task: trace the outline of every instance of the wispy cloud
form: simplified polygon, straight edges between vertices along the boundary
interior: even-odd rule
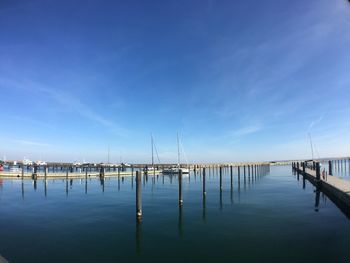
[[[259,132],[261,129],[262,131],[262,125],[258,124],[253,125],[245,126],[231,132],[230,136],[233,137],[237,138],[238,137],[242,137],[251,134]]]
[[[42,94],[46,96],[51,99],[57,103],[65,109],[75,113],[92,121],[96,123],[100,124],[109,129],[117,135],[123,137],[127,137],[128,131],[124,128],[112,121],[106,118],[95,111],[86,104],[79,99],[79,97],[62,90],[44,85],[40,83],[29,80],[22,82],[11,81],[11,80],[0,79],[0,85],[6,87],[10,87],[25,90],[29,92]]]
[[[322,121],[324,116],[322,114],[318,119],[311,121],[311,123],[309,125],[309,130],[311,130],[314,126]]]
[[[36,146],[47,147],[52,145],[46,143],[34,141],[29,140],[15,139],[10,139],[11,142],[23,145]]]

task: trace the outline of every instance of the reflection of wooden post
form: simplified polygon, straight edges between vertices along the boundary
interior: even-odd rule
[[[138,220],[140,220],[142,217],[142,201],[141,184],[141,173],[138,171],[136,171],[136,215]]]
[[[179,167],[179,176],[178,174],[179,178],[178,177],[179,181],[179,204],[181,207],[183,203],[183,199],[182,186],[182,171]]]
[[[230,173],[231,179],[230,177],[231,181],[231,190],[233,187],[233,169],[231,164],[230,169]]]

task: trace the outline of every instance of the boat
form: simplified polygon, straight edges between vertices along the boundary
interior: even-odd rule
[[[188,168],[172,167],[171,168],[163,169],[162,173],[165,174],[179,174],[180,171],[182,171],[182,174],[189,174],[189,170]]]
[[[31,160],[24,158],[22,162],[24,166],[25,165],[29,165],[27,166],[32,165],[33,165],[33,162]]]
[[[152,159],[152,163],[150,167],[145,167],[143,170],[145,174],[147,174],[151,172],[152,172],[154,175],[156,171],[159,172],[161,171],[157,169],[154,164],[154,150],[155,150],[157,155],[158,161],[159,162],[160,162],[159,159],[158,153],[154,143],[153,136],[151,133],[151,147]]]
[[[178,135],[177,133],[177,137],[178,155],[178,162],[177,166],[168,168],[167,169],[163,169],[162,173],[165,174],[179,174],[181,170],[182,174],[189,174],[190,170],[187,168],[185,168],[181,167],[180,162],[180,156],[179,139]]]

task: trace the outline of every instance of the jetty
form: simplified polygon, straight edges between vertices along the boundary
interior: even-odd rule
[[[298,176],[301,175],[303,176],[314,185],[315,185],[317,189],[323,192],[329,196],[336,204],[342,208],[347,207],[345,208],[350,209],[350,181],[332,175],[333,173],[332,169],[333,161],[328,161],[328,174],[321,175],[320,163],[317,161],[305,162],[293,162],[292,167],[293,170]]]
[[[134,164],[130,165],[118,164],[80,164],[78,165],[70,163],[48,163],[44,165],[31,164],[29,165],[19,162],[10,161],[6,163],[7,169],[0,172],[0,178],[9,179],[49,179],[72,178],[70,179],[89,177],[123,177],[130,176],[132,177],[136,175],[136,171],[150,175],[161,175],[163,170],[175,166],[175,164],[161,164],[157,165],[147,164]],[[239,163],[193,164],[180,164],[180,168],[187,168],[193,171],[197,171],[205,168],[210,169],[216,169],[218,170],[223,168],[234,167],[241,168],[249,173],[262,167],[270,164],[267,162],[257,162],[255,163]]]

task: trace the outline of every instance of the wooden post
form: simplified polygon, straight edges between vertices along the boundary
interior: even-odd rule
[[[141,173],[138,171],[136,171],[136,215],[138,220],[140,220],[142,217],[142,201],[141,184]]]
[[[306,166],[306,162],[305,161],[302,163],[303,169],[303,175],[305,175]]]
[[[319,181],[320,179],[320,165],[318,161],[315,165],[316,167],[316,180]]]
[[[206,173],[205,168],[203,168],[203,195],[206,195],[206,181],[205,183],[206,176],[205,171]]]
[[[24,178],[24,165],[22,165],[22,172],[21,170],[22,177],[22,181]]]
[[[238,166],[238,183],[240,183],[240,166]]]
[[[179,175],[178,173],[179,179],[178,177],[179,183],[179,206],[182,206],[183,204],[183,200],[182,185],[182,171],[183,170],[179,169]]]
[[[220,181],[220,191],[222,191],[222,169],[221,165],[219,169]]]
[[[333,175],[332,170],[332,162],[330,161],[328,162],[329,168],[329,175]]]
[[[134,175],[134,167],[132,164],[131,168],[132,170],[131,183],[131,188],[133,189]]]
[[[44,169],[45,169],[44,173],[45,181],[47,178],[47,167],[45,164]]]
[[[233,169],[231,164],[230,169],[230,175],[231,179],[230,177],[231,181],[231,190],[233,187]]]

